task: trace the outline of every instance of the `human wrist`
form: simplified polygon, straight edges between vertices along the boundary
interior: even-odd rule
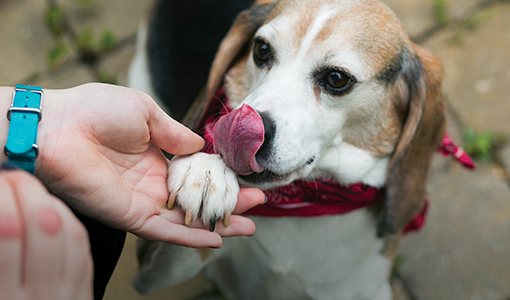
[[[14,88],[10,87],[0,87],[0,146],[3,148],[6,144],[7,137],[9,128],[9,122],[7,119],[7,111],[11,105],[12,99],[12,95]],[[7,157],[3,150],[0,153],[0,161],[6,161]]]
[[[64,123],[64,114],[66,107],[65,95],[68,90],[60,90],[44,89],[43,86],[44,100],[42,108],[42,117],[39,124],[37,142],[39,149],[39,155],[36,159],[35,174],[38,178],[41,173],[41,169],[48,168],[52,168],[51,163],[53,154],[57,145],[59,135]]]
[[[56,134],[61,126],[57,126],[62,123],[60,122],[59,109],[56,103],[65,103],[60,100],[60,91],[43,89],[44,97],[41,108],[42,118],[38,124],[37,137],[37,143],[39,150],[39,155],[36,159],[36,174],[41,161],[45,160],[49,153],[52,153],[52,143],[47,143],[47,136],[51,136]],[[0,87],[0,146],[3,147],[6,145],[10,123],[7,117],[7,112],[11,106],[14,88],[15,87]],[[0,152],[0,161],[6,161],[7,157],[3,151]]]

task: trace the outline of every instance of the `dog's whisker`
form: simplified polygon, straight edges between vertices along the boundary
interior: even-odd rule
[[[316,178],[315,180],[313,180],[315,190],[318,191],[319,189],[319,182]]]
[[[202,129],[196,131],[197,134],[201,136],[203,136],[205,133],[205,129],[202,128]]]
[[[222,106],[223,109],[228,110],[228,108],[225,103],[225,102],[220,100],[220,102]]]
[[[208,96],[211,97],[211,100],[220,101],[222,100],[217,96],[217,94],[213,92],[214,93],[210,93],[209,91]]]
[[[228,108],[223,100],[224,99],[222,99],[215,94],[212,96],[211,103],[212,105],[214,101],[217,101],[220,105],[221,103],[221,105],[223,109],[227,110]]]

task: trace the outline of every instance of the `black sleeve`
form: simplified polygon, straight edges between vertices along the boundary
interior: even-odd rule
[[[101,223],[83,215],[73,210],[73,211],[78,218],[84,225],[88,231],[94,267],[93,288],[94,299],[99,300],[103,299],[106,287],[111,277],[122,252],[126,236],[126,232],[121,230],[115,229],[107,226]]]

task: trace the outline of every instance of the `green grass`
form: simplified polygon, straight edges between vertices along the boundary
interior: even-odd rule
[[[441,26],[446,26],[449,22],[447,6],[447,1],[445,0],[431,0],[433,1],[433,5],[434,17],[436,24],[440,25]]]
[[[69,45],[61,42],[58,42],[49,50],[48,55],[48,60],[52,68],[58,67],[68,56],[71,52],[71,49]]]
[[[464,132],[464,143],[463,147],[466,152],[467,153],[474,158],[479,159],[483,161],[493,161],[495,156],[494,154],[500,147],[506,143],[507,139],[503,134],[487,131],[476,132],[476,131],[467,128]]]
[[[469,29],[473,29],[488,22],[494,17],[494,13],[491,9],[487,9],[479,12],[474,15],[467,18],[464,22],[464,26]]]
[[[58,39],[62,37],[62,36],[66,31],[63,18],[64,13],[58,5],[50,4],[47,9],[45,17],[46,25],[49,30],[53,35],[54,37]]]

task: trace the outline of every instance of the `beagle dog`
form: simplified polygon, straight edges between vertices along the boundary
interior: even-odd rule
[[[372,299],[383,300],[392,299],[389,275],[404,227],[421,212],[425,204],[427,174],[432,157],[444,134],[446,120],[441,88],[442,66],[430,51],[413,43],[395,14],[378,0],[259,0],[239,14],[218,49],[204,91],[181,121],[203,134],[209,142],[209,151],[175,158],[170,162],[168,182],[171,197],[186,213],[186,222],[199,217],[213,229],[216,220],[222,220],[226,226],[236,202],[240,184],[267,190],[268,203],[248,213],[258,227],[254,236],[225,239],[221,250],[196,250],[163,243],[143,241],[139,246],[140,269],[133,282],[137,290],[145,295],[162,287],[181,283],[201,272],[230,299]],[[373,192],[367,201],[345,200],[339,204],[330,200],[338,196],[335,191],[347,191],[351,194]],[[289,199],[297,188],[300,200]],[[143,69],[135,68],[132,73],[143,74]],[[316,208],[320,211],[315,215],[308,212]],[[329,213],[322,210],[337,207]],[[218,112],[210,109],[219,105]]]

